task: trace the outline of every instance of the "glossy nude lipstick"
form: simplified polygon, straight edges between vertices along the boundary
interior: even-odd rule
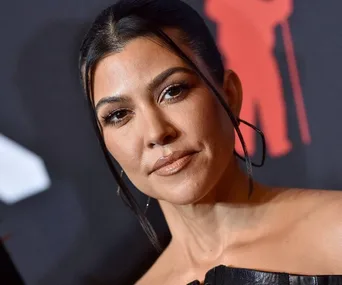
[[[151,173],[153,173],[159,176],[169,176],[175,174],[179,172],[187,166],[191,161],[193,157],[196,152],[192,151],[177,151],[167,156],[164,156],[158,159],[156,163],[154,165]]]

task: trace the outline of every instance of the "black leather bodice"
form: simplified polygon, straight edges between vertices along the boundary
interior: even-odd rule
[[[294,275],[283,273],[278,273],[258,271],[254,270],[237,268],[233,268],[221,265],[210,270],[206,275],[203,285],[342,285],[342,275],[322,275],[314,276],[298,275]],[[187,285],[200,285],[199,281],[193,281]]]

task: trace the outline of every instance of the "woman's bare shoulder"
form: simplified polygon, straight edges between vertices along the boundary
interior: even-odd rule
[[[342,216],[341,212],[342,208],[342,191],[327,190],[323,190],[319,189],[315,190],[309,189],[310,190],[303,190],[307,192],[306,196],[309,204],[314,206],[312,209],[312,215],[313,221],[317,221],[317,225],[324,228],[328,228],[332,227],[333,228],[340,227],[341,231],[342,221]]]
[[[287,197],[291,199],[292,198],[298,202],[303,203],[303,205],[316,205],[315,210],[329,210],[331,206],[341,206],[342,200],[342,191],[333,190],[317,189],[290,189],[287,191],[285,191]]]
[[[287,210],[298,214],[306,224],[308,221],[310,226],[317,225],[322,226],[323,224],[326,225],[333,222],[340,222],[342,225],[342,215],[340,214],[342,207],[342,191],[327,190],[319,189],[289,189],[283,193],[283,197],[281,198],[285,203]]]
[[[332,206],[341,206],[342,200],[342,191],[335,190],[315,189],[286,188],[273,188],[271,192],[279,193],[275,197],[286,205],[287,204],[291,206],[295,204],[302,205],[303,209],[310,209],[312,205],[315,213],[320,210],[328,210]]]
[[[318,190],[309,189],[301,190],[299,189],[291,191],[293,196],[299,199],[293,204],[293,208],[289,207],[288,211],[297,211],[301,213],[297,227],[298,236],[300,236],[306,240],[306,244],[310,246],[317,256],[319,256],[332,271],[337,272],[342,272],[342,191],[325,190],[317,189]],[[296,208],[301,208],[300,210],[296,210]]]

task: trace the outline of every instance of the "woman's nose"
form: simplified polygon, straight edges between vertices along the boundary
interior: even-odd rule
[[[152,112],[154,113],[145,117],[145,126],[141,126],[144,128],[145,144],[147,147],[152,148],[159,145],[160,146],[166,145],[172,143],[177,137],[177,131],[174,125],[162,115],[157,112]]]

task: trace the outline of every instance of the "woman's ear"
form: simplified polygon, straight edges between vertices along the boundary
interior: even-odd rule
[[[225,95],[226,102],[227,102],[234,115],[238,118],[240,114],[242,103],[243,96],[242,93],[242,87],[241,82],[239,78],[235,72],[231,70],[226,70],[224,76],[223,88]]]

